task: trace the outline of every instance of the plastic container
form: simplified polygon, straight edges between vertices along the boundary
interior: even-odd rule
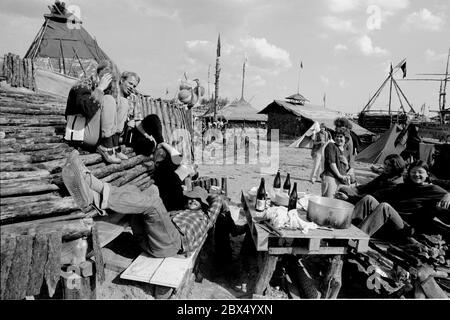
[[[351,225],[352,217],[354,206],[353,204],[340,200],[322,197],[311,197],[308,202],[307,219],[314,222],[320,226],[324,226],[339,229],[348,229]]]

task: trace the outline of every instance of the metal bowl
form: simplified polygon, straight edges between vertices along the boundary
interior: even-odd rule
[[[307,216],[308,220],[312,221],[319,225],[339,229],[346,229],[351,226],[352,216],[354,206],[350,203],[341,200],[322,197],[310,197],[308,204]]]

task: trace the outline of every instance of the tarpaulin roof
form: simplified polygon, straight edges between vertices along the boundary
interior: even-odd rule
[[[262,114],[258,114],[258,110],[254,109],[246,100],[242,98],[232,102],[217,112],[217,117],[226,119],[228,121],[242,121],[255,122],[259,121],[263,122],[267,121],[267,115]],[[213,116],[213,112],[210,110],[204,114],[203,117],[209,117]]]
[[[335,126],[334,125],[334,120],[339,117],[344,116],[341,112],[322,107],[324,106],[314,105],[309,103],[299,104],[295,104],[284,101],[279,100],[275,100],[265,108],[258,113],[263,114],[267,114],[273,112],[278,112],[282,111],[293,114],[299,117],[303,117],[311,121],[316,121],[320,123],[324,123],[327,127],[333,130]],[[352,130],[357,136],[364,135],[373,135],[373,133],[362,127],[352,121]]]
[[[98,61],[109,58],[98,45],[96,41],[91,36],[83,27],[80,20],[75,24],[71,23],[67,16],[55,15],[45,15],[46,20],[43,25],[35,40],[30,47],[24,58],[33,58],[40,57],[59,58],[63,57],[67,59],[76,59],[75,51],[79,59],[92,59]]]

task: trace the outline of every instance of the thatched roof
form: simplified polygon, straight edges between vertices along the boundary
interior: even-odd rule
[[[262,114],[258,114],[258,110],[252,107],[245,99],[241,98],[240,100],[236,100],[227,105],[217,112],[217,117],[225,119],[228,121],[235,121],[258,122],[263,122],[267,121],[267,115]],[[212,117],[214,113],[210,110],[202,116],[204,117]]]
[[[302,95],[298,93],[297,93],[295,94],[294,94],[290,96],[285,98],[285,99],[297,101],[301,103],[305,103],[303,102],[307,101],[309,102],[309,100],[307,99]]]
[[[306,103],[303,105],[290,103],[290,102],[278,100],[275,100],[265,108],[258,113],[263,114],[268,114],[273,112],[284,113],[290,113],[296,116],[305,118],[311,121],[316,121],[320,123],[325,123],[326,126],[331,129],[334,129],[334,120],[339,117],[343,117],[345,115],[338,111],[333,110],[326,108],[322,106]],[[353,131],[358,135],[374,134],[373,133],[365,129],[354,122],[352,122],[353,127],[352,131]]]

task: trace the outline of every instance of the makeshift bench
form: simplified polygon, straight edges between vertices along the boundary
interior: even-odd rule
[[[215,221],[211,221],[208,230],[204,235],[200,245],[189,257],[180,256],[165,258],[154,258],[143,252],[134,260],[127,258],[115,253],[107,248],[103,248],[102,251],[105,268],[118,272],[123,272],[120,277],[124,279],[152,284],[155,288],[154,296],[158,299],[179,299],[186,298],[189,292],[195,274],[197,258],[208,236],[214,234],[214,229]],[[124,215],[114,214],[96,221],[99,232],[99,241],[102,248],[119,236],[129,226]],[[226,197],[227,183],[227,178],[223,177],[219,188],[218,178],[202,177],[194,181],[188,181],[190,188],[199,185],[210,191],[213,186],[217,187]]]

